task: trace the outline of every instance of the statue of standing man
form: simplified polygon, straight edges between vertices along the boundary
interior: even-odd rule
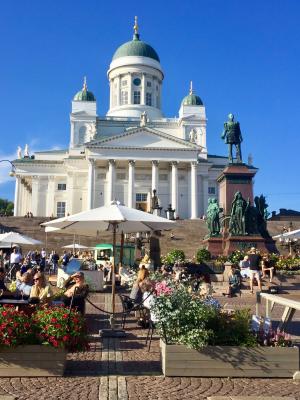
[[[225,143],[228,144],[229,150],[229,160],[232,164],[233,160],[233,157],[232,150],[234,144],[236,151],[236,158],[238,163],[242,163],[241,142],[243,141],[241,133],[240,126],[239,122],[235,122],[234,119],[234,115],[230,113],[228,116],[228,121],[224,123],[224,130],[221,137],[223,139],[225,139]]]

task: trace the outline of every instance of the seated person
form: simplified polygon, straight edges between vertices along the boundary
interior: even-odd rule
[[[30,300],[33,300],[34,302],[38,299],[39,302],[46,303],[50,301],[51,300],[52,292],[50,287],[47,283],[44,274],[40,272],[36,272],[33,278],[33,282],[34,284],[31,289],[30,294]]]
[[[136,281],[134,283],[129,297],[136,303],[140,303],[142,300],[143,295],[141,290],[140,287],[144,280],[148,278],[149,274],[149,272],[145,265],[142,265],[139,270],[138,273]]]
[[[250,271],[249,267],[250,267],[249,259],[248,255],[244,255],[246,256],[240,261],[239,265],[240,269],[240,273],[243,278],[247,278],[250,277]]]
[[[63,301],[66,306],[70,306],[72,301],[72,307],[76,308],[83,314],[85,311],[85,299],[88,294],[89,288],[85,281],[84,276],[84,272],[78,271],[72,275],[66,280],[65,284],[66,290],[63,297]],[[73,297],[73,302],[72,300]]]
[[[106,261],[103,268],[104,277],[104,281],[107,282],[109,282],[111,279],[111,274],[112,266],[111,262],[107,261]]]
[[[8,295],[11,295],[11,293],[7,287],[6,286],[4,281],[5,277],[5,269],[2,267],[0,267],[0,297],[4,297]]]
[[[232,297],[233,296],[240,290],[241,280],[240,272],[233,264],[231,267],[231,271],[229,275],[228,288],[226,293],[223,293],[224,296]]]
[[[33,284],[33,278],[31,272],[25,272],[21,277],[20,279],[17,279],[16,284],[16,288],[17,290],[21,295],[22,293],[25,298],[28,298],[30,295]]]
[[[30,257],[26,257],[24,260],[20,270],[21,275],[23,275],[27,270],[31,268],[32,265],[31,264]]]
[[[262,278],[264,278],[266,277],[266,273],[268,270],[270,274],[270,278],[269,280],[271,284],[272,282],[274,273],[274,269],[275,269],[270,260],[268,256],[269,255],[264,255],[262,259],[261,266],[262,264]]]

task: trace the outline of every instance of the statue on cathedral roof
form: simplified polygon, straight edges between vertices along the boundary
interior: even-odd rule
[[[229,150],[229,154],[228,158],[231,163],[233,162],[233,150],[232,152],[233,146],[235,146],[236,152],[236,158],[238,163],[242,163],[241,143],[243,140],[240,128],[240,126],[239,122],[234,121],[234,115],[230,113],[228,116],[228,121],[224,123],[224,129],[221,138],[225,139],[225,143],[228,144]]]
[[[197,130],[194,128],[192,128],[189,134],[189,139],[191,143],[196,143],[197,139]]]
[[[29,148],[28,144],[26,144],[24,150],[24,158],[29,158]]]
[[[17,151],[17,155],[18,159],[21,159],[22,157],[22,150],[20,146],[18,146]]]
[[[145,127],[148,121],[147,114],[145,111],[141,114],[140,119],[140,127]]]

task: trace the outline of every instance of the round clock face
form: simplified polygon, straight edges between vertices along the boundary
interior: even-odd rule
[[[141,79],[139,78],[135,78],[133,81],[133,82],[135,86],[139,86],[141,83]]]

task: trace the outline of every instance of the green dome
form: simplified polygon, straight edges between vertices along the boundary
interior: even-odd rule
[[[139,34],[135,33],[133,37],[133,40],[125,43],[119,47],[116,51],[113,56],[113,60],[114,60],[121,57],[132,56],[139,56],[151,58],[159,62],[160,62],[159,56],[156,52],[151,46],[144,42],[139,39]]]
[[[192,106],[202,106],[203,104],[203,103],[200,97],[194,94],[193,89],[193,85],[191,80],[190,86],[190,90],[189,95],[188,95],[183,99],[181,104],[183,105]]]
[[[87,87],[86,80],[86,79],[84,79],[83,89],[76,93],[76,94],[73,99],[75,101],[91,101],[95,102],[96,100],[95,96],[94,95],[90,90],[89,92]]]
[[[184,99],[182,101],[182,105],[191,105],[196,106],[203,105],[203,103],[200,97],[194,94],[189,94],[188,96],[184,97]]]

